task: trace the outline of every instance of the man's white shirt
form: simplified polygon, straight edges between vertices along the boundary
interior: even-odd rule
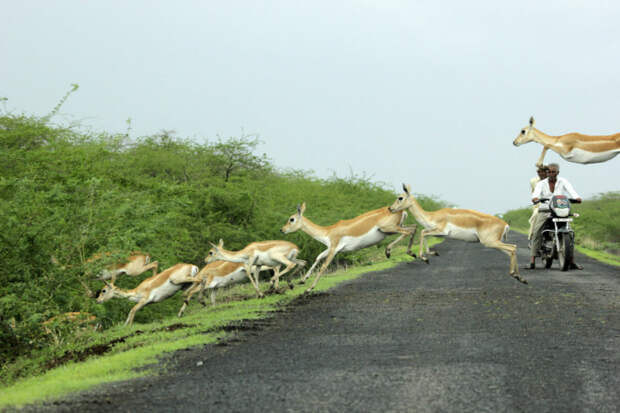
[[[570,198],[581,198],[571,185],[569,181],[561,177],[557,177],[555,188],[553,192],[550,190],[548,178],[540,181],[536,186],[532,194],[532,199],[537,198],[550,198],[554,195],[566,195]]]

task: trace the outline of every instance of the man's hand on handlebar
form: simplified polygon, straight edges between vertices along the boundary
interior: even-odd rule
[[[535,204],[539,203],[540,202],[544,202],[549,201],[549,198],[532,198],[532,203]],[[569,198],[569,202],[572,203],[582,203],[582,198]]]

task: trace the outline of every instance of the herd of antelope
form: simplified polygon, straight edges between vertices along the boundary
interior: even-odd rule
[[[367,212],[352,219],[342,220],[328,226],[318,225],[305,216],[306,204],[301,204],[280,230],[284,235],[300,230],[325,245],[326,249],[320,253],[300,281],[305,283],[317,266],[322,264],[306,293],[313,289],[338,252],[354,251],[378,244],[389,235],[398,234],[397,238],[386,247],[385,254],[389,259],[392,247],[404,238],[409,238],[407,253],[413,257],[412,246],[417,225],[403,226],[408,210],[422,227],[419,248],[420,259],[428,263],[428,255],[438,254],[428,249],[427,236],[438,236],[480,243],[487,247],[498,249],[510,257],[509,274],[522,283],[528,282],[519,276],[516,253],[516,245],[503,242],[509,229],[508,223],[498,217],[473,210],[446,208],[435,211],[424,211],[413,195],[410,185],[403,184],[403,193],[399,195],[392,205]],[[306,262],[297,258],[300,251],[295,244],[282,240],[254,242],[239,251],[225,250],[221,239],[217,245],[213,244],[205,259],[206,265],[200,270],[196,265],[180,263],[158,273],[158,261],[151,262],[149,254],[132,253],[125,263],[114,265],[100,272],[99,277],[106,285],[97,296],[97,302],[102,303],[114,297],[123,297],[137,303],[130,312],[124,325],[132,324],[136,312],[147,304],[159,302],[173,295],[182,288],[186,286],[184,303],[177,316],[182,315],[193,295],[199,293],[200,300],[205,304],[204,291],[208,289],[211,294],[211,303],[215,304],[215,290],[248,279],[259,297],[263,296],[259,286],[259,273],[265,271],[272,271],[273,275],[270,281],[270,290],[277,291],[280,277],[288,273],[295,273],[305,266]],[[550,136],[534,128],[534,119],[530,118],[529,125],[522,129],[513,143],[517,146],[534,141],[543,145],[543,151],[537,163],[541,165],[547,149],[552,149],[568,161],[586,164],[606,161],[620,153],[620,134],[601,136],[591,136],[574,133],[558,136]],[[152,269],[153,275],[143,281],[134,289],[124,290],[113,285],[118,275],[136,276]]]

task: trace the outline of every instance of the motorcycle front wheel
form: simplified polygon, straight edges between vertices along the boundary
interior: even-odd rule
[[[549,258],[545,258],[545,268],[547,269],[551,268],[553,262],[553,258],[551,257]]]
[[[558,233],[559,243],[558,258],[561,270],[566,271],[568,270],[573,259],[573,242],[572,237],[570,233]]]

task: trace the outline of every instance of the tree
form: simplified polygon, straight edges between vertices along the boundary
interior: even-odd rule
[[[269,164],[269,160],[265,154],[258,156],[253,153],[260,142],[258,136],[248,135],[244,135],[239,138],[229,138],[225,141],[220,140],[217,144],[212,145],[213,153],[215,157],[211,166],[215,173],[223,177],[225,182],[228,182],[233,173],[240,170],[255,171],[261,171],[266,169]]]

